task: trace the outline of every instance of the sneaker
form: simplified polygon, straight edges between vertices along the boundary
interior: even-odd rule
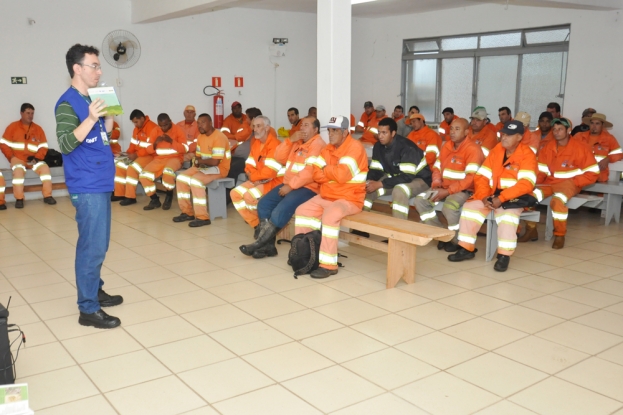
[[[57,203],[55,199],[51,196],[49,197],[45,197],[43,200],[43,201],[45,204],[54,205]]]
[[[126,206],[134,204],[138,203],[137,202],[136,198],[124,198],[124,200],[121,200],[120,205],[122,206]]]
[[[120,295],[110,295],[101,289],[98,289],[98,299],[101,307],[110,307],[119,305],[123,303],[123,297]]]
[[[447,257],[449,261],[454,262],[460,262],[464,260],[473,259],[475,256],[475,252],[476,254],[477,250],[476,248],[473,252],[469,251],[462,247],[460,247],[458,251],[455,253]]]
[[[103,329],[109,329],[117,327],[122,323],[119,318],[108,315],[107,313],[100,309],[94,313],[88,314],[80,312],[79,320],[79,324],[85,326],[92,326],[96,328]]]
[[[199,227],[209,225],[211,224],[211,222],[208,218],[207,220],[196,219],[190,222],[189,223],[189,227]]]
[[[180,215],[173,218],[173,222],[180,223],[180,222],[189,221],[195,220],[195,217],[193,216],[188,215],[184,213],[181,213]]]
[[[321,279],[326,278],[332,275],[334,275],[338,273],[338,269],[332,270],[320,267],[319,268],[311,272],[310,276],[313,278],[317,279]]]

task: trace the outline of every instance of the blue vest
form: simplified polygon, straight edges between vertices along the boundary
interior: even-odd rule
[[[110,145],[106,145],[102,140],[100,125],[106,132],[103,118],[100,122],[96,123],[83,142],[70,153],[62,155],[66,183],[69,193],[97,193],[112,192],[114,188],[115,167],[113,154]],[[89,105],[83,96],[74,88],[70,87],[59,99],[55,106],[55,113],[61,103],[66,102],[70,104],[81,124],[89,115]]]

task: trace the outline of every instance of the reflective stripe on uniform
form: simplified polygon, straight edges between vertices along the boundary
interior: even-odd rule
[[[316,230],[320,230],[322,223],[320,219],[314,217],[310,217],[300,216],[296,215],[298,216],[295,216],[295,227],[305,227],[310,228]]]

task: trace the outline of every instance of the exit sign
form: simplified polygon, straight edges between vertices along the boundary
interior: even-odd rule
[[[12,76],[14,77],[11,77],[11,84],[16,84],[14,85],[21,84],[27,84],[27,77],[16,76]]]

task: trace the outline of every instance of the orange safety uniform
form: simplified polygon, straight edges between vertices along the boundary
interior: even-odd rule
[[[536,130],[532,132],[533,140],[539,140],[538,148],[537,151],[537,155],[541,150],[550,140],[554,140],[553,136],[553,132],[551,129],[549,132],[545,137],[542,136],[541,131],[537,129],[538,130]]]
[[[489,153],[498,143],[497,132],[493,132],[490,128],[486,128],[486,125],[481,131],[476,134],[470,129],[472,141],[481,146],[484,156],[487,157]]]
[[[583,187],[596,182],[599,175],[599,168],[596,160],[590,148],[581,141],[570,138],[567,146],[560,146],[555,139],[548,141],[538,154],[538,186],[535,193],[540,201],[552,195],[550,204],[552,211],[554,226],[554,235],[563,237],[566,233],[568,210],[566,204],[569,199],[579,193]]]
[[[245,172],[249,180],[234,188],[230,193],[231,199],[235,207],[244,219],[250,226],[254,227],[259,224],[259,220],[257,210],[257,205],[260,199],[271,190],[283,182],[284,166],[275,159],[275,152],[280,142],[272,129],[269,133],[265,143],[263,143],[258,139],[254,139],[251,145],[250,154],[246,161]]]
[[[350,131],[352,134],[355,130],[356,124],[355,126],[356,122],[354,115],[352,114],[350,114]]]
[[[502,130],[500,129],[504,128],[504,123],[502,123],[501,121],[499,122],[495,125],[496,132]],[[509,121],[513,121],[514,119],[511,117]]]
[[[474,252],[477,234],[491,209],[485,206],[481,199],[496,195],[502,203],[527,195],[535,196],[534,192],[537,175],[537,160],[533,150],[520,142],[515,151],[505,160],[506,150],[500,143],[493,148],[474,177],[474,196],[463,207],[459,224],[459,245],[470,251]],[[498,254],[512,256],[517,244],[517,236],[516,232],[522,208],[512,208],[506,209],[501,206],[494,210],[495,219],[498,225]]]
[[[397,118],[393,118],[395,122],[401,121],[400,120],[405,118],[405,116],[403,113],[401,116]]]
[[[416,131],[415,130],[410,133],[407,138],[417,145],[425,154],[426,160],[429,167],[432,170],[434,164],[440,154],[440,150],[442,143],[440,135],[425,125],[420,130]]]
[[[52,186],[50,170],[48,165],[43,161],[48,151],[48,145],[46,136],[42,128],[33,122],[28,126],[25,125],[19,120],[9,124],[0,140],[0,149],[10,163],[13,173],[13,193],[16,199],[24,199],[24,178],[27,169],[31,169],[38,174],[42,183],[42,193],[44,197],[48,197],[52,196]],[[28,158],[33,157],[38,160],[29,165]]]
[[[443,146],[439,157],[434,164],[432,171],[433,177],[431,188],[441,187],[448,190],[451,195],[463,191],[473,191],[474,187],[473,182],[474,176],[483,162],[484,158],[480,147],[467,137],[455,150],[453,141],[446,142]]]
[[[595,158],[598,163],[607,157],[609,162],[612,163],[619,161],[623,159],[623,151],[615,137],[606,130],[602,130],[601,134],[597,136],[593,135],[589,131],[578,133],[571,139],[580,140],[591,148],[592,148]],[[609,169],[607,166],[604,170],[600,170],[598,181],[600,182],[604,182],[608,181]]]
[[[176,179],[177,197],[179,206],[182,212],[189,216],[193,216],[197,219],[204,220],[210,220],[207,204],[206,185],[217,179],[227,177],[230,169],[231,161],[231,153],[228,138],[220,131],[215,129],[209,136],[202,134],[198,136],[195,154],[195,158],[204,160],[211,159],[220,160],[218,166],[219,174],[210,174],[202,172],[200,167],[193,167],[181,173]]]
[[[192,123],[187,123],[184,119],[176,124],[178,126],[184,131],[188,142],[197,142],[197,139],[200,134],[198,128],[197,121],[193,119]]]
[[[362,142],[366,142],[374,144],[378,141],[375,135],[378,135],[378,124],[381,119],[385,118],[389,118],[388,116],[382,117],[384,118],[379,119],[375,117],[375,118],[370,121],[369,122],[367,127],[362,135],[360,139]]]
[[[5,188],[6,186],[4,178],[2,174],[2,172],[0,172],[0,205],[5,205]]]
[[[540,140],[540,136],[537,136],[532,133],[528,128],[529,127],[523,127],[525,128],[523,136],[521,143],[526,145],[532,149],[535,154],[537,154],[539,148]]]
[[[144,189],[147,196],[151,196],[156,193],[155,179],[162,176],[162,185],[169,191],[174,191],[176,177],[174,173],[182,167],[184,155],[189,149],[185,132],[178,125],[173,125],[166,133],[172,140],[172,144],[165,141],[160,142],[154,150],[154,143],[158,137],[165,134],[159,126],[151,131],[149,138],[150,145],[147,148],[147,153],[155,157],[143,170],[139,175],[139,179]]]
[[[487,123],[484,128],[488,128],[490,130],[495,134],[497,134],[498,131],[495,125],[491,123]]]
[[[306,142],[299,140],[293,143],[288,138],[281,143],[276,149],[274,156],[278,163],[285,166],[285,173],[283,179],[283,183],[288,185],[293,189],[297,189],[305,187],[316,193],[319,193],[319,184],[313,180],[313,164],[326,144],[319,134],[317,134]]]
[[[320,184],[320,193],[297,208],[295,215],[295,233],[299,234],[322,229],[322,239],[319,251],[319,257],[320,267],[333,270],[337,269],[337,252],[340,221],[346,216],[361,212],[366,194],[366,181],[368,169],[368,159],[363,145],[349,135],[338,148],[331,144],[325,147],[317,158],[314,164],[313,176],[315,181]]]
[[[232,146],[232,153],[237,146],[241,144],[245,141],[251,136],[252,130],[250,125],[249,120],[246,114],[242,114],[240,119],[235,118],[232,113],[229,116],[225,118],[222,125],[221,130],[227,137],[230,140],[234,140],[238,143]]]
[[[450,134],[449,136],[450,130],[450,124],[446,123],[445,118],[440,124],[438,130],[438,132],[443,142],[450,140]],[[457,115],[454,115],[453,121],[459,118]]]
[[[148,154],[147,149],[150,145],[149,136],[152,131],[159,126],[146,116],[145,121],[141,130],[135,127],[133,131],[129,146],[126,152],[129,154],[136,154],[137,158],[129,165],[122,161],[116,161],[115,185],[114,196],[124,196],[127,198],[136,198],[136,187],[138,183],[140,174],[145,166],[146,166],[153,160],[153,156]]]
[[[295,124],[294,123],[289,131],[288,129],[288,134],[290,137],[295,133],[298,131],[300,131],[301,123],[301,119],[299,119]]]
[[[115,121],[113,121],[113,129],[111,133],[110,142],[110,146],[112,151],[114,155],[119,155],[122,151],[121,147],[119,143],[120,135],[120,128],[119,124]]]

